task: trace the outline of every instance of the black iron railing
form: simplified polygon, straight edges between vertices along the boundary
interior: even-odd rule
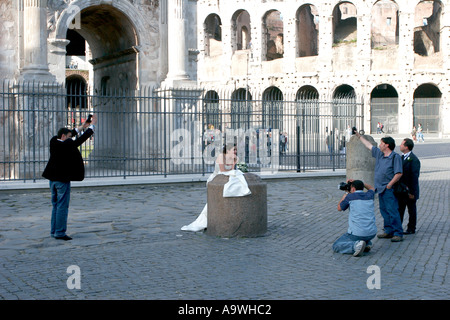
[[[243,88],[229,93],[206,89],[166,89],[144,88],[133,91],[118,90],[114,92],[89,93],[89,88],[68,88],[57,84],[3,81],[0,91],[0,115],[2,135],[0,139],[0,181],[42,179],[41,175],[49,156],[49,141],[61,127],[73,127],[80,124],[92,113],[97,114],[98,120],[94,136],[80,147],[86,166],[86,177],[117,177],[208,173],[213,171],[215,158],[226,141],[237,144],[239,160],[246,163],[250,171],[292,171],[303,172],[311,170],[345,168],[345,145],[349,138],[347,128],[355,126],[361,129],[363,121],[363,103],[353,96],[336,98],[325,101],[316,96],[286,98],[275,89],[257,99]]]

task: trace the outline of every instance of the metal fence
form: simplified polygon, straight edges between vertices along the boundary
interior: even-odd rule
[[[393,134],[398,133],[398,97],[385,97],[383,98],[372,98],[370,103],[371,107],[371,132],[373,133],[378,132],[377,123],[383,124],[383,132],[389,134]]]
[[[87,89],[67,88],[57,84],[3,81],[0,93],[0,115],[2,135],[0,139],[0,181],[43,179],[41,175],[49,156],[49,141],[61,127],[73,127],[80,124],[92,113],[97,114],[98,120],[94,136],[80,147],[86,165],[86,177],[118,177],[187,174],[207,174],[213,171],[215,158],[226,142],[237,144],[239,160],[246,163],[250,171],[292,171],[303,172],[311,170],[345,168],[345,145],[349,138],[347,128],[355,126],[361,129],[363,121],[363,103],[353,96],[335,98],[324,101],[316,96],[287,99],[277,90],[269,90],[256,100],[245,88],[230,92],[202,89],[166,89],[144,88],[133,91],[119,90],[112,92],[89,93]]]
[[[428,133],[435,132],[439,132],[441,127],[441,121],[439,112],[441,103],[441,98],[415,98],[413,105],[413,112],[414,116],[413,123],[417,126],[418,124],[422,124],[424,132]]]

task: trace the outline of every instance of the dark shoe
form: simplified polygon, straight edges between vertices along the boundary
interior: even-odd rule
[[[388,239],[393,237],[393,235],[392,234],[388,234],[384,232],[379,234],[378,233],[377,237],[380,238]]]
[[[55,237],[55,239],[67,241],[70,240],[72,240],[72,238],[66,235],[65,235],[61,237]]]
[[[415,234],[415,231],[412,231],[408,230],[404,232],[402,233],[404,234]]]
[[[391,238],[391,242],[399,242],[403,241],[403,237],[399,236],[394,236]]]

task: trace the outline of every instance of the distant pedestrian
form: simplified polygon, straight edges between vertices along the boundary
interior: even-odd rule
[[[344,194],[338,204],[337,211],[344,211],[349,207],[348,228],[347,232],[334,242],[333,249],[336,252],[358,256],[370,250],[372,246],[371,240],[376,236],[377,228],[375,222],[374,200],[375,190],[371,185],[366,184],[359,180],[349,180],[350,186],[350,193]],[[368,191],[364,192],[365,187]]]
[[[415,126],[413,126],[413,128],[411,132],[411,136],[414,141],[416,141],[416,138],[417,130]]]
[[[420,141],[424,142],[423,129],[422,124],[419,123],[417,129],[417,142],[422,142]]]
[[[419,159],[412,151],[414,147],[414,143],[411,139],[407,138],[402,141],[400,147],[400,151],[404,154],[402,155],[403,169],[403,174],[400,181],[406,185],[408,189],[408,194],[398,197],[399,208],[399,212],[402,223],[406,207],[408,208],[409,219],[407,229],[403,234],[414,234],[416,229],[417,213],[416,203],[419,198],[419,179],[421,164]]]
[[[332,157],[334,148],[334,143],[333,130],[330,130],[330,131],[326,138],[326,142],[325,140],[329,153],[330,157],[330,161],[332,161]]]
[[[283,132],[285,133],[283,134],[285,139],[284,150],[285,154],[288,150],[289,152],[289,145],[288,136],[287,132]]]
[[[50,157],[42,176],[50,181],[51,199],[52,204],[51,225],[51,236],[56,239],[67,240],[73,239],[66,234],[68,213],[69,208],[71,185],[71,181],[83,181],[85,173],[83,159],[78,147],[94,134],[94,126],[97,121],[95,114],[90,121],[86,121],[77,129],[71,130],[67,128],[61,128],[58,132],[50,141]],[[86,130],[79,136],[77,135],[83,130]],[[75,140],[71,139],[76,135]]]
[[[379,147],[374,146],[356,131],[356,135],[367,148],[372,151],[372,156],[376,159],[375,166],[374,180],[375,184],[375,189],[379,196],[379,206],[380,212],[384,220],[384,232],[377,235],[378,238],[389,238],[393,242],[398,242],[403,240],[403,231],[400,217],[398,209],[398,201],[392,189],[395,183],[399,181],[403,172],[402,161],[400,156],[394,151],[395,147],[395,140],[391,137],[383,137],[380,142]]]
[[[285,133],[280,132],[280,137],[279,144],[280,154],[281,154],[285,153],[286,149],[286,138],[284,134]]]

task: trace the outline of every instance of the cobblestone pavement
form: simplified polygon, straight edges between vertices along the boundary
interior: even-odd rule
[[[374,247],[370,252],[359,258],[332,252],[331,245],[347,228],[347,212],[341,213],[335,209],[342,193],[337,187],[344,177],[267,180],[268,200],[268,231],[265,236],[256,238],[223,238],[213,237],[201,232],[195,233],[179,231],[181,227],[196,218],[206,201],[205,182],[163,185],[121,186],[94,188],[73,188],[67,233],[74,239],[66,242],[53,239],[49,236],[50,212],[50,195],[48,189],[28,191],[0,191],[0,299],[12,300],[21,299],[149,299],[153,300],[204,299],[283,299],[450,299],[448,270],[450,247],[449,236],[450,144],[436,144],[428,149],[445,154],[430,153],[421,146],[416,147],[422,162],[421,185],[421,198],[418,203],[418,232],[414,235],[406,235],[402,243],[393,243],[388,240],[374,239]],[[73,265],[79,266],[81,289],[68,289],[67,281],[73,273],[66,270]],[[379,268],[380,289],[369,289],[376,272],[372,268]],[[382,229],[382,221],[376,200],[378,229]]]

